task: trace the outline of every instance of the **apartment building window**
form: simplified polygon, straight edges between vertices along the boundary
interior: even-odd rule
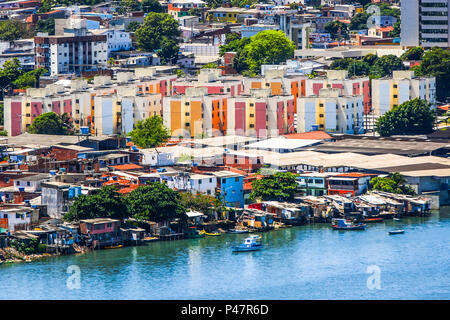
[[[395,83],[393,86],[393,88],[397,88],[398,87]]]
[[[249,126],[250,128],[254,128],[254,124],[250,124]]]
[[[319,114],[319,117],[322,118],[324,117],[324,114]]]
[[[252,103],[250,103],[249,106],[252,107],[255,105]]]
[[[320,108],[323,108],[324,106],[321,102],[319,105]]]
[[[397,95],[393,95],[394,99],[395,98],[399,97]]]
[[[186,127],[189,127],[190,125],[189,121],[188,123],[187,121],[185,124]]]
[[[250,114],[250,116],[249,114],[250,118],[254,118],[254,114]]]
[[[188,106],[191,104],[189,102],[185,102],[185,105]]]
[[[185,116],[190,116],[190,114],[191,113],[187,112],[186,111]]]

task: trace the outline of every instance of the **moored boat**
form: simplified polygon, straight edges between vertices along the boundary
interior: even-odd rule
[[[402,234],[404,233],[404,230],[400,229],[395,230],[389,231],[389,235]]]
[[[203,234],[207,236],[220,236],[221,234],[222,233],[216,232],[212,232],[214,233],[207,232],[204,230],[203,230],[199,232],[201,233],[199,234]]]
[[[245,233],[249,233],[249,230],[239,229],[230,229],[226,232],[228,233],[241,234]]]
[[[112,249],[121,248],[124,246],[121,244],[113,246],[105,246],[104,249]]]
[[[362,223],[355,223],[346,221],[346,219],[332,219],[332,229],[335,230],[365,230],[366,226],[366,224]]]
[[[382,222],[384,219],[381,217],[367,217],[363,219],[362,222],[367,223],[373,223]]]
[[[238,246],[233,246],[232,249],[233,252],[241,252],[254,251],[259,250],[263,248],[263,246],[261,243],[261,237],[257,235],[253,235],[248,237]]]

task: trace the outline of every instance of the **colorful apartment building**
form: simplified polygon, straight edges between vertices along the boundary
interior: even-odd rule
[[[207,95],[207,88],[202,87],[192,88],[186,88],[185,95],[177,95],[166,98],[163,103],[163,117],[165,126],[170,129],[172,137],[192,137],[215,136],[227,134],[227,125],[228,95]]]
[[[375,116],[380,116],[389,111],[394,107],[412,99],[419,98],[427,101],[432,104],[436,104],[436,81],[435,77],[415,77],[414,71],[393,71],[393,76],[379,79],[372,79],[372,107]]]
[[[200,69],[200,72],[196,81],[191,79],[177,80],[172,83],[172,95],[180,94],[178,95],[185,94],[186,88],[193,87],[202,87],[207,88],[207,94],[211,95],[216,94],[228,94],[232,96],[240,95],[243,90],[242,76],[221,76],[222,70],[220,69]]]
[[[354,134],[359,133],[363,133],[363,120],[364,116],[363,111],[363,96],[341,96],[341,89],[335,88],[333,89],[319,89],[319,95],[298,98],[297,127],[296,125],[297,132],[306,132],[318,130],[329,132]]]
[[[306,95],[306,89],[308,77],[304,76],[295,76],[285,75],[285,70],[281,69],[267,69],[264,77],[258,78],[243,78],[244,92],[249,93],[251,89],[270,89],[272,95],[278,96],[279,95],[291,95],[295,98],[294,101],[294,112],[298,111],[297,110],[297,105],[296,98],[301,97]]]
[[[177,79],[176,75],[156,76],[154,68],[139,68],[134,72],[123,72],[117,73],[117,80],[113,80],[108,76],[95,76],[93,84],[88,84],[86,80],[72,80],[68,86],[53,84],[43,88],[28,88],[25,94],[14,95],[5,97],[4,106],[4,117],[5,129],[13,136],[26,132],[36,117],[47,112],[54,112],[58,114],[66,113],[70,115],[77,130],[82,126],[87,126],[91,128],[91,134],[96,135],[128,132],[132,130],[135,123],[152,115],[162,115],[161,107],[164,97],[170,95],[172,90],[172,82]]]
[[[347,96],[356,96],[363,95],[364,114],[368,114],[371,109],[370,82],[369,77],[348,77],[348,71],[344,70],[328,70],[326,76],[322,77],[315,77],[306,81],[306,85],[305,96],[319,95],[319,90],[323,88],[337,88],[341,90],[341,94]]]
[[[250,94],[246,94],[228,99],[227,133],[233,135],[241,135],[257,137],[272,137],[295,132],[295,98],[291,95],[272,95],[270,89],[251,89]]]

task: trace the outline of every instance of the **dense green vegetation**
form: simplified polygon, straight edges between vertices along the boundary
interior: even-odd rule
[[[225,52],[232,51],[237,53],[233,61],[233,67],[237,72],[248,75],[255,75],[260,73],[260,68],[262,64],[278,64],[292,58],[294,54],[294,43],[288,39],[282,31],[266,30],[259,33],[249,38],[244,38],[240,39],[236,38],[220,48],[220,53],[222,56]]]
[[[5,20],[0,22],[0,40],[5,41],[11,41],[24,38],[30,38],[34,36],[34,32],[32,30],[28,30],[25,23],[15,20]]]
[[[178,26],[178,22],[171,16],[165,13],[158,13],[150,12],[145,18],[144,22],[135,32],[136,41],[139,49],[149,51],[156,51],[164,63],[175,63],[178,57],[179,45],[179,38],[181,34]]]
[[[387,76],[391,75],[393,71],[398,70],[404,70],[403,61],[395,55],[386,55],[378,58],[376,55],[370,54],[365,57],[361,60],[354,59],[348,58],[342,59],[338,59],[332,62],[329,69],[336,70],[348,70],[350,76],[356,75],[357,76],[371,76],[371,78],[378,78]]]
[[[49,18],[47,19],[38,21],[36,27],[36,32],[48,33],[50,35],[54,35],[55,33],[55,19],[53,18]]]
[[[128,134],[131,138],[132,142],[139,147],[144,148],[154,148],[159,146],[167,141],[170,137],[170,131],[163,125],[163,121],[162,117],[156,115],[143,120],[138,121],[135,126],[135,129]]]
[[[397,172],[391,174],[387,177],[375,177],[371,179],[369,183],[370,183],[371,189],[376,190],[393,193],[401,194],[414,195],[416,194],[414,190],[411,186],[405,185],[406,181],[405,177]]]
[[[433,132],[433,130],[435,119],[435,112],[431,108],[430,104],[427,101],[417,98],[406,102],[392,109],[379,118],[375,124],[376,130],[381,136],[404,135],[427,134]]]
[[[26,72],[23,69],[18,59],[16,58],[11,59],[13,60],[9,60],[4,63],[2,68],[0,68],[0,96],[3,100],[3,94],[5,89],[9,88],[14,89],[24,89],[30,87],[39,87],[39,80],[41,76],[47,72],[47,70],[40,68]]]
[[[436,77],[436,93],[438,101],[444,102],[450,98],[450,53],[449,49],[435,47],[430,50],[426,51],[423,55],[421,65],[414,69],[417,76],[432,76]]]
[[[250,195],[250,199],[260,199],[264,201],[276,200],[281,201],[292,200],[294,196],[297,189],[297,184],[296,179],[294,174],[289,172],[278,172],[278,173],[261,178],[263,179],[256,180],[252,182],[252,191]]]
[[[66,113],[59,115],[54,112],[47,112],[49,113],[44,113],[35,118],[29,129],[29,132],[35,134],[46,134],[61,135],[65,135],[73,133],[73,128],[71,124],[70,116]]]
[[[143,186],[141,186],[129,194],[126,198],[127,207],[131,216],[139,220],[149,220],[157,222],[176,219],[186,220],[186,210],[180,200],[180,196],[179,192],[172,190],[165,184],[156,182]]]
[[[117,191],[116,187],[112,186],[106,186],[88,195],[81,195],[77,197],[70,209],[64,216],[64,220],[69,221],[77,221],[85,219],[90,219],[102,217],[104,218],[121,219],[129,217],[129,211],[126,199],[119,193]]]

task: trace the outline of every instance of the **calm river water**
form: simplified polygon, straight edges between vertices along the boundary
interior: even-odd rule
[[[231,246],[238,244],[246,235],[227,235],[197,239],[152,243],[147,246],[105,250],[78,255],[46,258],[37,262],[0,265],[0,299],[241,299],[450,299],[450,208],[445,208],[427,218],[407,218],[400,222],[390,221],[369,225],[365,231],[333,231],[326,223],[289,228],[262,234],[265,249],[259,252],[231,253]],[[70,266],[76,266],[68,271],[80,268],[79,289],[67,271]],[[405,230],[405,234],[389,236],[387,232],[399,226]]]

